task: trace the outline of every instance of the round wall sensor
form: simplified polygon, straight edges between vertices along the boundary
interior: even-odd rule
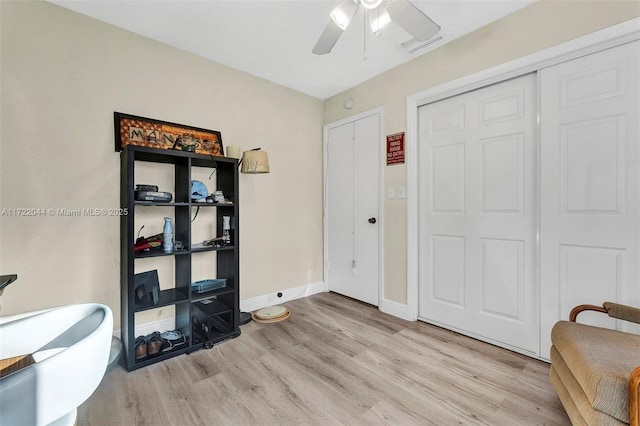
[[[353,100],[352,98],[348,98],[344,103],[344,108],[347,109],[351,109],[353,106]]]

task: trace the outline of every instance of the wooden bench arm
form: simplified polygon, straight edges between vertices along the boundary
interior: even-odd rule
[[[639,366],[633,370],[630,376],[629,383],[629,406],[630,422],[630,426],[640,426],[640,366]]]
[[[605,313],[607,313],[610,317],[636,323],[640,324],[640,309],[633,307],[610,302],[605,302],[603,306],[589,305],[579,305],[572,309],[570,313],[570,321],[575,322],[579,313],[586,311],[595,311]]]
[[[608,313],[608,311],[603,307],[594,305],[590,305],[584,304],[586,305],[579,305],[575,307],[571,310],[569,318],[571,322],[576,322],[576,321],[578,314],[584,311],[595,311],[604,313]]]

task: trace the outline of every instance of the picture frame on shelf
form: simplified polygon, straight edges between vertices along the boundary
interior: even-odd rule
[[[120,152],[128,145],[135,145],[163,149],[173,149],[213,156],[224,156],[224,148],[220,131],[210,130],[192,126],[153,119],[118,112],[114,112],[115,151]]]

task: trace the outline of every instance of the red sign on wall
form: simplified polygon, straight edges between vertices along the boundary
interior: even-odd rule
[[[405,155],[404,138],[405,132],[387,135],[386,139],[387,141],[386,145],[387,157],[387,165],[400,164],[404,164],[405,160]]]

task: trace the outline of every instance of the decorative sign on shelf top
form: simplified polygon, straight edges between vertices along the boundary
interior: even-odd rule
[[[114,112],[115,138],[115,150],[119,153],[126,145],[135,145],[163,149],[176,149],[201,154],[217,156],[225,156],[220,132],[179,124],[146,118],[118,112]]]

